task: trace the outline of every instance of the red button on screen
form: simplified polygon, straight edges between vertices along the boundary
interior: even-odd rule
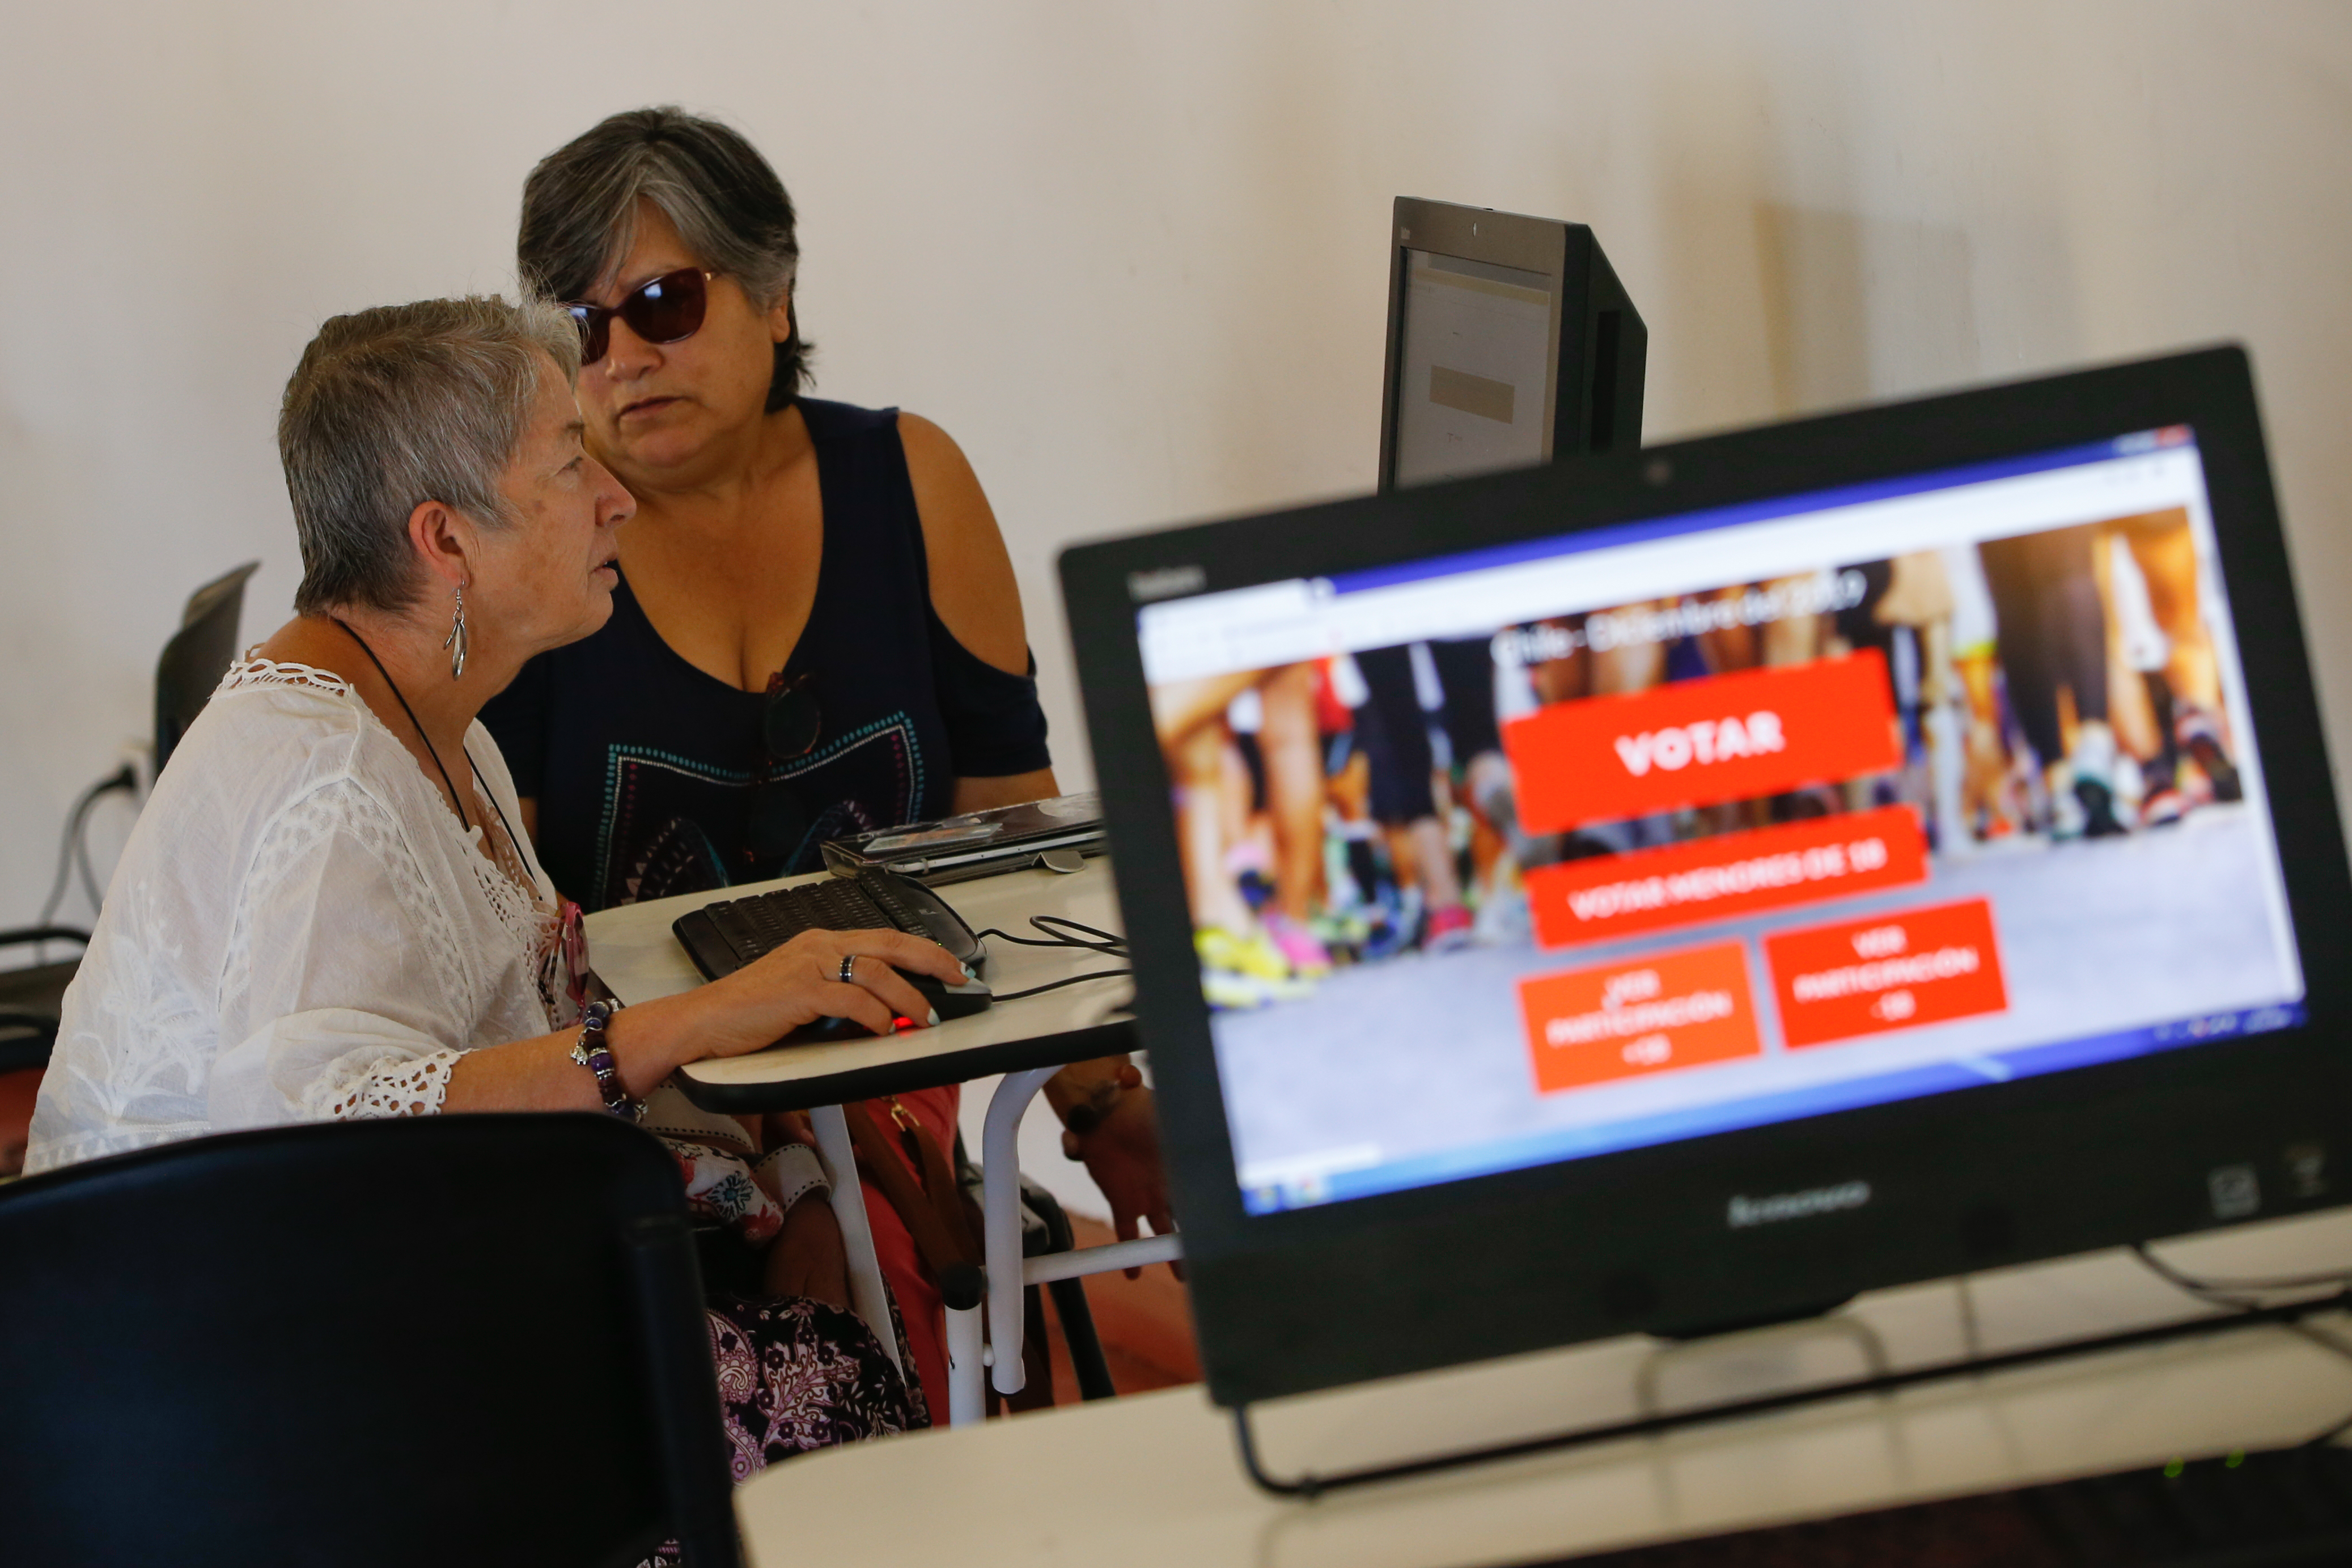
[[[1764,945],[1778,1000],[1785,1040],[1790,1047],[1813,1046],[1954,1019],[2006,1011],[2007,1000],[1990,902],[1978,899],[1768,936]]]
[[[1893,806],[1717,836],[1626,854],[1570,861],[1531,870],[1524,878],[1538,944],[1555,947],[1924,881],[1928,874],[1926,847],[1916,814],[1909,806]]]
[[[1761,1050],[1742,942],[1730,942],[1522,980],[1519,994],[1538,1090],[1551,1092],[1617,1079],[1759,1054]]]
[[[1546,833],[1654,812],[1776,794],[1802,784],[1838,781],[1897,766],[1901,755],[1885,658],[1874,648],[1845,657],[1675,682],[1640,692],[1559,702],[1502,726],[1503,741],[1516,776],[1520,823],[1530,832]]]

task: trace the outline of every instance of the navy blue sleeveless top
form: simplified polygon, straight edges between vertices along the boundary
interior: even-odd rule
[[[784,668],[788,680],[809,673],[820,722],[815,747],[790,763],[770,762],[760,733],[763,699],[695,668],[660,638],[624,579],[607,625],[586,639],[537,657],[480,715],[503,751],[520,795],[538,799],[538,854],[560,891],[589,910],[817,868],[824,839],[948,814],[957,776],[1001,776],[1048,767],[1045,721],[1034,679],[994,668],[960,645],[932,610],[921,526],[893,410],[871,411],[830,402],[801,400],[817,460],[824,521],[819,579],[809,620]],[[792,790],[809,827],[795,848],[766,859],[753,854],[750,826],[755,785]]]

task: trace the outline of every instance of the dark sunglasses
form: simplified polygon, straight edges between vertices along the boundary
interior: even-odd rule
[[[676,343],[693,335],[704,322],[708,301],[707,280],[716,274],[698,268],[687,268],[651,279],[627,294],[616,307],[608,308],[583,301],[567,303],[562,308],[572,318],[581,334],[583,368],[599,362],[608,353],[611,321],[617,315],[643,342],[658,344]]]
[[[769,860],[795,854],[809,831],[807,812],[789,784],[772,775],[774,766],[801,759],[814,750],[821,735],[822,717],[814,691],[814,671],[805,671],[788,679],[782,670],[770,678],[762,697],[761,728],[764,764],[755,771],[747,844],[756,860]]]

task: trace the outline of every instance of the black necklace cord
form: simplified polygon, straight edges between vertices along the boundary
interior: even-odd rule
[[[329,616],[360,646],[385,682],[425,745],[449,792],[453,806],[469,835],[473,828],[453,781],[432,742],[384,665],[363,638],[339,616]],[[522,859],[521,841],[515,832],[494,792],[485,790],[503,829],[518,868],[525,872],[525,880],[530,880],[528,862]],[[479,783],[479,769],[461,742],[461,753],[468,763],[469,773]]]
[[[472,826],[454,782],[424,728],[386,668],[363,637],[339,616],[329,616],[360,646],[392,691],[401,708],[419,734],[442,777],[462,826],[470,833]],[[471,769],[471,759],[468,753],[467,759]]]

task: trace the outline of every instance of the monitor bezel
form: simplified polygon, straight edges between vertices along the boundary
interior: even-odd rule
[[[2352,942],[2352,883],[2247,357],[2231,345],[1591,458],[1073,547],[1060,559],[1064,590],[1135,965],[1139,1026],[1150,1058],[1211,1395],[1230,1405],[1630,1331],[1691,1332],[1801,1313],[1874,1289],[2215,1226],[2210,1173],[2240,1163],[2257,1168],[2263,1220],[2345,1202],[2347,1177],[2297,1175],[2289,1151],[2352,1149],[2352,1072],[2330,1042],[2352,1018],[2352,980],[2329,958]],[[1183,899],[1138,894],[1183,887],[1165,773],[1151,729],[1134,618],[1141,601],[1344,572],[2061,448],[2182,424],[2192,427],[2200,457],[2307,988],[2304,1025],[2265,1035],[1694,1139],[1250,1217],[1242,1206]],[[1797,1223],[1733,1231],[1725,1221],[1727,1196],[1806,1191],[1867,1180],[1871,1202]]]

